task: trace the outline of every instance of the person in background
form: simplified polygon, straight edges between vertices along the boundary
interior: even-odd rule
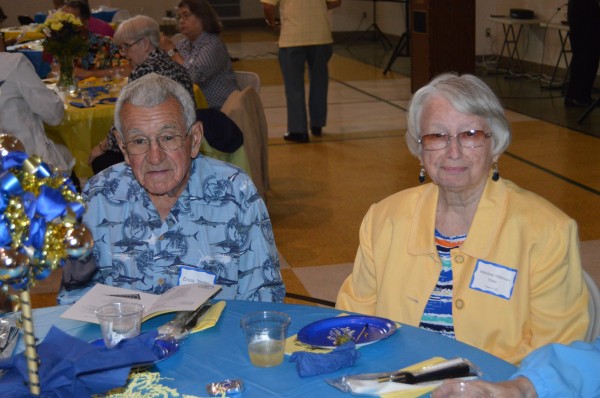
[[[537,349],[528,355],[523,361],[518,371],[512,376],[510,381],[495,383],[480,381],[465,382],[455,381],[446,382],[432,393],[432,398],[485,398],[489,397],[506,398],[537,398],[576,397],[600,397],[600,378],[598,372],[598,367],[600,363],[600,338],[596,338],[595,342],[589,343],[578,341],[569,345],[551,344]]]
[[[276,31],[280,30],[279,47],[279,61],[284,81],[287,107],[287,132],[284,136],[285,140],[304,143],[309,141],[304,82],[305,65],[308,65],[309,86],[308,115],[311,133],[316,136],[320,136],[327,120],[327,103],[329,76],[328,71],[328,63],[332,55],[332,39],[330,23],[328,17],[328,10],[341,6],[341,0],[306,0],[301,2],[293,0],[261,0],[268,27]],[[278,5],[281,18],[281,25],[276,19]]]
[[[72,1],[67,1],[63,7],[63,11],[70,13],[78,17],[87,28],[91,32],[99,36],[113,37],[115,32],[112,26],[108,23],[92,16],[90,8],[87,2],[79,0],[70,0]]]
[[[52,0],[53,10],[52,8],[51,13],[55,12],[62,9],[62,8],[65,4],[65,0]]]
[[[566,106],[581,107],[589,107],[593,101],[591,93],[597,75],[600,62],[600,4],[598,0],[569,0],[567,16],[569,26],[570,40],[572,52],[572,58],[570,66],[570,74],[564,101]]]
[[[207,0],[181,0],[177,7],[177,16],[180,31],[185,37],[175,45],[172,40],[164,36],[161,40],[161,48],[166,51],[177,62],[183,64],[188,71],[194,83],[198,84],[211,108],[220,109],[231,93],[238,89],[236,78],[232,68],[230,56],[226,47],[219,35],[222,30],[222,26],[214,9]]]
[[[47,88],[37,74],[33,66],[26,56],[20,53],[14,53],[0,52],[0,133],[13,135],[21,141],[29,155],[39,155],[44,161],[66,173],[70,174],[74,165],[74,158],[66,147],[55,143],[45,134],[44,123],[55,126],[61,123],[64,115],[64,105],[62,100],[54,91]]]
[[[90,9],[88,4],[80,0],[73,0],[67,2],[63,8],[63,11],[77,16],[88,30],[89,49],[88,53],[76,61],[75,75],[82,80],[91,77],[103,77],[111,78],[118,75],[124,76],[129,73],[129,66],[127,61],[121,54],[118,46],[114,44],[112,37],[97,34],[91,31],[89,27],[90,15]]]
[[[511,138],[510,127],[499,100],[484,82],[472,75],[442,74],[416,92],[409,103],[407,113],[408,129],[406,139],[410,152],[422,162],[418,180],[424,183],[427,173],[433,182],[397,193],[370,207],[360,227],[360,242],[352,273],[341,286],[335,306],[339,309],[383,317],[426,329],[477,347],[517,365],[531,350],[553,342],[566,343],[583,339],[589,323],[588,292],[582,273],[576,222],[546,200],[499,176],[498,159],[508,146]]]
[[[188,283],[218,284],[224,286],[216,298],[283,302],[285,292],[271,223],[266,207],[250,178],[239,169],[229,164],[199,155],[203,131],[202,124],[196,121],[194,102],[183,86],[166,77],[151,73],[128,84],[122,91],[116,104],[114,121],[117,139],[126,161],[110,167],[89,180],[83,192],[87,210],[82,220],[95,238],[90,264],[70,263],[63,268],[63,286],[70,288],[59,292],[59,303],[64,304],[74,303],[94,282],[159,294],[177,285]]]
[[[132,70],[129,76],[129,83],[149,73],[153,72],[170,78],[181,84],[194,99],[193,84],[187,70],[181,65],[173,60],[163,51],[159,48],[160,42],[160,32],[158,22],[147,16],[139,15],[122,22],[115,33],[114,40],[115,45],[119,46],[121,53],[129,62]],[[111,130],[105,139],[92,149],[89,158],[89,162],[95,174],[109,166],[123,161],[124,157]]]

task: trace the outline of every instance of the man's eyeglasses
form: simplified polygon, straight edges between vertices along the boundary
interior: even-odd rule
[[[125,43],[120,46],[120,51],[122,52],[126,52],[132,47],[139,42],[145,38],[143,37],[142,37],[129,44],[127,43]]]
[[[184,141],[189,137],[189,133],[184,137],[180,135],[165,134],[158,137],[155,140],[158,146],[164,151],[174,151],[180,149],[183,145]],[[124,146],[128,154],[133,155],[141,155],[147,153],[151,146],[152,139],[147,137],[139,137],[132,140],[125,142]]]
[[[459,145],[464,148],[475,148],[483,146],[487,138],[491,137],[492,133],[489,133],[482,130],[468,130],[455,135],[451,135],[446,133],[436,133],[423,135],[418,141],[422,146],[424,150],[433,151],[447,148],[452,137],[456,138]]]
[[[177,20],[187,19],[191,17],[194,14],[190,13],[180,13],[182,14],[178,14],[176,17]]]

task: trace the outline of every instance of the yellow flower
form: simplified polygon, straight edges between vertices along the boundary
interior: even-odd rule
[[[58,31],[62,29],[64,25],[60,22],[55,22],[50,25],[51,30]]]

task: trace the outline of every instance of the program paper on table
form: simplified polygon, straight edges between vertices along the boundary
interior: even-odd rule
[[[99,324],[99,322],[95,314],[95,310],[103,305],[115,302],[132,302],[144,305],[143,321],[158,315],[169,312],[188,311],[193,311],[221,290],[221,285],[199,284],[187,284],[174,287],[161,295],[150,294],[139,291],[100,284],[97,284],[62,314],[61,318],[71,319]]]

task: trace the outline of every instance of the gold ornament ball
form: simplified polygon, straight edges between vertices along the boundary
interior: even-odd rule
[[[13,136],[6,134],[0,134],[0,153],[4,156],[13,151],[18,151],[25,152],[25,148],[23,144],[20,140]]]
[[[93,247],[93,238],[91,233],[83,224],[73,226],[67,231],[64,242],[65,242],[65,250],[70,259],[74,259],[83,258],[88,255]]]
[[[13,283],[27,274],[29,263],[29,257],[26,255],[11,248],[0,248],[0,281],[3,282]]]

